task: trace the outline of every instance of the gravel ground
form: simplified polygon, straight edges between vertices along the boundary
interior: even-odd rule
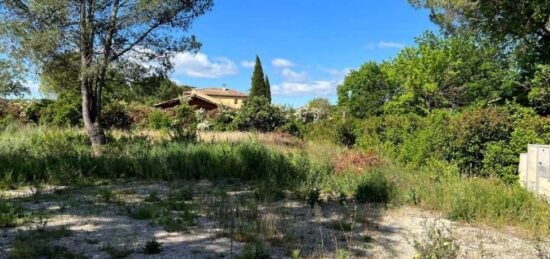
[[[165,183],[133,182],[95,187],[69,188],[47,188],[38,195],[33,195],[34,190],[28,189],[0,193],[4,197],[24,207],[25,211],[46,213],[50,217],[38,218],[19,227],[0,229],[0,258],[7,258],[17,237],[37,231],[66,227],[69,234],[52,241],[51,245],[61,246],[86,258],[110,258],[113,250],[121,252],[129,258],[231,258],[242,254],[246,244],[253,241],[245,235],[238,236],[229,225],[248,224],[254,227],[248,234],[259,235],[274,258],[287,258],[292,251],[299,251],[302,257],[335,258],[338,253],[345,253],[348,258],[410,258],[414,256],[413,240],[422,236],[427,226],[434,222],[451,229],[456,242],[460,245],[460,258],[532,258],[537,256],[534,242],[523,237],[514,229],[496,229],[484,226],[473,226],[444,219],[440,215],[413,207],[388,208],[378,205],[365,205],[341,204],[337,202],[325,202],[312,208],[303,201],[288,199],[271,203],[256,203],[250,206],[236,201],[249,201],[255,195],[248,186],[238,186],[205,182]],[[164,200],[173,189],[192,189],[194,194],[191,202],[199,207],[195,225],[181,230],[170,232],[162,225],[148,220],[139,220],[131,217],[131,211],[142,204],[152,192]],[[154,239],[162,245],[162,253],[151,255],[144,254],[145,243]],[[241,215],[235,216],[239,210]]]

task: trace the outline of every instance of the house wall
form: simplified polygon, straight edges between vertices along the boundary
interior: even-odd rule
[[[241,109],[244,99],[244,97],[240,97],[222,96],[210,96],[216,99],[222,104],[239,109],[240,107]]]

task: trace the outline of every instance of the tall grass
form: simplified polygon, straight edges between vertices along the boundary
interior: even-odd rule
[[[98,178],[113,179],[118,178],[175,179],[209,179],[236,178],[246,181],[261,181],[259,186],[277,189],[288,188],[295,190],[299,197],[305,198],[312,190],[320,190],[325,193],[344,194],[363,202],[385,202],[396,206],[408,204],[442,212],[450,219],[475,223],[484,223],[494,226],[517,226],[534,235],[547,235],[550,231],[550,207],[548,203],[514,184],[506,184],[499,179],[462,176],[455,165],[439,160],[431,160],[422,166],[407,167],[389,162],[379,164],[360,172],[354,171],[334,173],[334,158],[346,150],[334,147],[306,143],[303,147],[297,146],[285,151],[280,148],[267,146],[248,140],[236,142],[202,143],[187,144],[164,141],[151,141],[145,137],[120,136],[116,139],[112,137],[104,152],[98,155],[93,152],[84,133],[73,129],[60,129],[36,127],[24,127],[18,129],[6,130],[0,134],[0,184],[43,182],[62,184],[69,184],[82,179]]]
[[[298,156],[286,156],[267,147],[250,142],[237,143],[191,144],[164,141],[156,144],[143,137],[122,137],[118,139],[111,139],[110,143],[100,155],[94,154],[85,135],[78,131],[67,129],[50,129],[37,127],[24,129],[14,132],[2,134],[0,138],[0,168],[4,181],[29,182],[38,181],[56,183],[69,183],[74,180],[87,177],[112,178],[130,177],[158,179],[203,179],[236,178],[247,180],[267,180],[278,186],[286,186],[297,181],[304,173],[296,164],[298,160],[303,163]]]
[[[526,235],[537,236],[547,236],[550,232],[550,206],[547,201],[534,195],[516,184],[508,184],[497,178],[470,177],[461,175],[456,167],[441,161],[433,161],[420,168],[416,167],[410,168],[390,163],[384,164],[358,174],[352,171],[341,174],[336,174],[330,170],[312,170],[317,174],[310,174],[305,178],[310,180],[310,188],[319,188],[326,193],[344,193],[355,198],[359,202],[367,202],[386,203],[392,206],[399,206],[404,205],[415,206],[443,213],[446,217],[452,220],[477,224],[481,223],[496,227],[515,226],[524,230]]]
[[[533,236],[547,236],[550,232],[550,206],[547,201],[534,195],[516,184],[512,185],[504,183],[501,179],[462,176],[456,171],[435,171],[434,167],[426,166],[419,170],[411,171],[401,166],[391,165],[386,165],[370,173],[370,177],[358,178],[357,197],[369,201],[383,201],[383,197],[389,203],[396,206],[401,205],[412,205],[435,211],[441,212],[448,218],[452,220],[473,223],[481,223],[496,227],[515,226],[524,230],[526,234]]]
[[[409,183],[408,188],[402,189],[409,202],[430,209],[445,212],[449,219],[474,223],[479,222],[499,227],[512,225],[521,227],[533,234],[548,234],[550,229],[550,208],[547,202],[535,196],[519,186],[506,184],[500,179],[490,179],[474,177],[448,176],[444,179],[436,180],[428,174],[422,173]],[[410,200],[413,191],[416,198]]]

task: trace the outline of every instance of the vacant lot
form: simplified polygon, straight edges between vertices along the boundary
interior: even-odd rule
[[[446,164],[434,164],[416,169],[397,164],[375,153],[326,144],[304,141],[284,134],[212,133],[203,134],[198,142],[179,142],[170,140],[160,132],[113,132],[111,141],[104,151],[96,153],[87,143],[81,132],[70,129],[60,129],[28,127],[0,134],[0,229],[0,258],[139,258],[143,257],[172,258],[409,258],[414,257],[439,258],[468,257],[522,258],[547,255],[548,204],[515,185],[508,185],[497,179],[469,177],[454,173]]]
[[[27,223],[18,227],[2,229],[0,245],[0,257],[28,258],[39,254],[51,256],[62,253],[74,258],[140,258],[154,252],[156,257],[175,258],[232,258],[236,256],[252,257],[264,254],[277,258],[293,256],[334,258],[338,256],[383,258],[388,257],[410,258],[415,255],[414,242],[423,239],[425,232],[435,223],[439,227],[451,228],[454,243],[460,245],[460,255],[474,258],[483,256],[512,258],[533,257],[537,255],[537,243],[523,238],[511,228],[498,230],[484,226],[471,226],[442,219],[439,214],[412,207],[389,208],[381,204],[356,204],[350,199],[340,199],[322,198],[312,206],[305,201],[293,197],[289,193],[271,202],[263,202],[251,186],[245,186],[229,180],[216,182],[205,181],[153,182],[138,181],[82,187],[52,187],[41,190],[23,189],[1,192],[12,205],[21,209]],[[148,251],[145,247],[152,239],[160,244],[160,251]]]

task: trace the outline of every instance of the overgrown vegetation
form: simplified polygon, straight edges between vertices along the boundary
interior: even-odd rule
[[[550,144],[550,53],[548,23],[549,5],[543,1],[524,1],[519,14],[517,1],[499,0],[493,2],[435,1],[409,0],[414,7],[431,9],[433,21],[441,26],[441,33],[427,32],[416,38],[416,45],[405,47],[392,59],[382,62],[368,62],[349,73],[337,90],[338,104],[333,106],[327,99],[316,99],[297,109],[272,104],[270,84],[257,56],[249,97],[239,111],[223,107],[208,113],[183,103],[175,108],[163,110],[150,107],[152,103],[178,96],[183,89],[160,73],[155,73],[137,64],[122,65],[121,54],[133,49],[124,47],[126,40],[102,41],[105,49],[119,50],[123,53],[114,57],[112,52],[88,50],[87,60],[79,61],[77,49],[63,41],[49,48],[14,48],[12,60],[0,55],[0,76],[7,79],[0,83],[0,96],[24,93],[22,63],[35,61],[42,72],[40,87],[47,93],[56,95],[55,100],[0,100],[0,188],[5,189],[26,185],[58,184],[67,185],[112,179],[195,180],[238,180],[251,186],[249,197],[233,201],[224,189],[211,190],[213,209],[204,212],[222,222],[224,235],[247,244],[241,258],[269,258],[267,243],[281,242],[282,224],[260,212],[260,203],[272,203],[287,198],[299,199],[313,211],[329,200],[355,204],[374,203],[380,206],[412,205],[441,212],[451,220],[500,226],[518,226],[532,235],[546,236],[550,230],[550,205],[519,186],[517,172],[520,153],[525,152],[528,144]],[[152,192],[141,204],[129,208],[131,217],[163,226],[166,231],[183,231],[196,225],[199,214],[191,189],[183,189],[163,197]],[[83,27],[70,25],[60,28],[34,20],[33,12],[42,11],[20,4],[6,3],[4,35],[16,39],[25,36],[40,41],[43,34],[31,32],[45,26],[64,35],[78,34]],[[421,258],[457,257],[459,250],[449,230],[429,225],[425,239],[413,244]],[[21,236],[14,242],[12,256],[16,258],[64,256],[76,257],[65,248],[47,245],[52,239],[39,232],[36,238]],[[187,7],[163,4],[159,13],[157,3],[137,12],[152,12],[144,22],[164,12],[177,14],[158,21],[168,26],[187,25],[210,8],[213,1],[203,0]],[[218,131],[276,132],[282,138],[293,139],[280,144],[261,144],[253,138],[236,141],[200,141],[200,132],[212,129]],[[153,36],[145,42],[158,44],[156,57],[165,70],[171,67],[164,50],[198,50],[199,44],[182,34],[178,36],[184,44],[169,37],[165,41]],[[16,204],[2,198],[0,202],[0,228],[15,227],[30,217]],[[102,203],[117,202],[117,192],[102,188],[98,196]],[[352,231],[355,223],[345,221],[327,224],[332,230]],[[143,247],[146,254],[160,253],[161,244],[153,240]],[[105,30],[82,41],[96,42],[98,37],[109,38]],[[124,30],[143,29],[138,20],[132,20]],[[130,46],[150,50],[138,36]],[[89,65],[100,59],[113,62],[99,63],[97,72]],[[66,12],[58,12],[56,21],[65,21]],[[81,96],[93,103],[82,109]],[[345,257],[347,251],[337,248],[337,257]],[[103,24],[116,31],[117,22]],[[47,2],[44,8],[56,9],[55,4]],[[136,63],[152,60],[136,56]],[[55,238],[63,237],[54,233],[47,234]],[[101,108],[103,90],[105,107]],[[85,124],[88,136],[80,127]],[[91,4],[89,16],[95,14]],[[132,11],[135,5],[124,5]],[[45,59],[33,60],[41,54]],[[105,137],[103,128],[109,129]]]

